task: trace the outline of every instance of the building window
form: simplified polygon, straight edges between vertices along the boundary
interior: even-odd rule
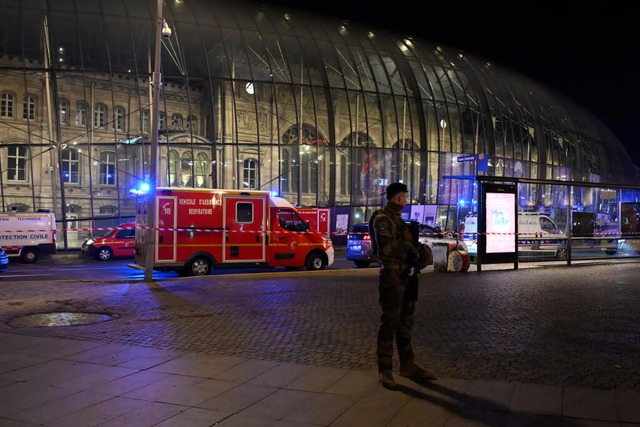
[[[291,166],[290,161],[290,149],[282,149],[282,155],[281,159],[282,163],[280,181],[281,179],[281,192],[290,192],[290,183],[289,178]]]
[[[254,159],[245,159],[243,166],[243,188],[256,189],[257,181],[257,161]]]
[[[142,110],[140,114],[141,124],[141,131],[142,133],[146,133],[148,134],[150,130],[150,112],[147,110]]]
[[[17,203],[13,204],[9,204],[7,207],[7,212],[17,212],[24,213],[29,212],[29,208],[27,205],[20,203]]]
[[[125,110],[123,107],[117,106],[114,110],[114,130],[121,131],[125,132]]]
[[[100,153],[100,185],[115,185],[116,173],[116,169],[115,152],[106,151]]]
[[[24,96],[23,109],[23,119],[28,120],[35,120],[36,116],[36,97],[29,95]]]
[[[14,108],[15,98],[13,94],[7,92],[3,92],[1,96],[0,109],[0,117],[5,118],[14,118]]]
[[[164,112],[160,112],[159,115],[159,122],[158,129],[161,130],[166,130],[166,113]]]
[[[103,104],[97,104],[94,108],[94,119],[93,128],[105,128],[107,120],[107,107]]]
[[[192,131],[193,134],[197,134],[198,132],[198,122],[196,117],[194,116],[189,116],[187,124],[187,128]]]
[[[181,183],[183,187],[193,187],[193,172],[192,174],[193,159],[191,153],[186,151],[182,154],[181,161],[181,166],[180,170],[181,176]]]
[[[315,155],[312,153],[317,153],[318,145],[324,145],[328,143],[315,129],[307,125],[303,125],[301,130],[297,126],[293,126],[281,136],[281,140],[283,147],[282,156],[282,180],[289,179],[287,185],[283,181],[282,190],[286,188],[292,192],[299,190],[306,193],[317,191],[318,173],[318,166],[315,160],[310,157]],[[287,153],[285,162],[285,150]]]
[[[75,125],[78,126],[86,126],[86,106],[84,102],[79,102],[76,104],[76,108]]]
[[[167,180],[168,186],[175,186],[177,182],[178,160],[178,153],[174,150],[169,150],[168,161]]]
[[[182,128],[183,126],[183,118],[182,116],[178,114],[174,114],[172,117],[171,122],[171,127],[174,128]]]
[[[65,183],[72,184],[79,184],[79,156],[78,151],[74,149],[66,148],[61,151],[62,176]]]
[[[104,205],[99,208],[99,214],[102,215],[114,215],[117,213],[117,209],[116,206],[110,205]]]
[[[7,179],[11,181],[27,182],[27,178],[28,146],[18,145],[16,146],[9,146],[7,154]]]
[[[340,189],[339,194],[345,196],[349,194],[348,189],[351,188],[350,170],[349,166],[350,162],[347,156],[341,154],[340,159],[339,170],[340,184]]]
[[[60,123],[61,124],[67,125],[69,120],[68,116],[69,112],[69,101],[68,101],[64,99],[60,99],[58,105],[58,111]]]
[[[208,156],[204,153],[198,153],[195,166],[196,172],[196,187],[201,188],[205,187],[206,181],[208,174]]]

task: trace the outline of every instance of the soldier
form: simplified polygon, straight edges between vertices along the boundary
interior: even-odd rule
[[[381,321],[378,332],[377,345],[377,360],[380,383],[386,388],[394,390],[397,386],[392,374],[393,343],[395,338],[400,362],[400,375],[416,380],[431,380],[436,378],[433,374],[415,363],[411,342],[415,303],[417,299],[417,273],[428,264],[427,246],[415,243],[411,231],[401,216],[401,212],[407,202],[408,192],[407,185],[400,183],[391,183],[386,190],[387,203],[384,208],[375,212],[369,221],[372,244],[378,255],[381,265],[379,273],[379,303],[382,309]]]

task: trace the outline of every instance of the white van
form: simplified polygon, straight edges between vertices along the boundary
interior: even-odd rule
[[[518,212],[518,252],[524,255],[535,255],[536,257],[545,258],[550,257],[559,260],[566,260],[568,256],[567,245],[567,236],[548,215],[538,212]]]
[[[567,236],[548,215],[538,212],[518,212],[518,252],[522,257],[543,258],[553,258],[559,260],[566,260],[568,255],[567,247],[568,241]],[[573,250],[586,250],[599,249],[610,255],[616,254],[618,243],[615,239],[607,240],[597,239],[598,235],[592,232],[593,239],[580,238],[579,236],[572,236],[571,246]],[[469,255],[473,257],[477,254],[477,237],[478,221],[477,214],[470,214],[465,217],[462,227],[463,239],[469,249]],[[573,212],[574,218],[574,231],[577,214]]]
[[[543,258],[549,257],[561,260],[567,259],[567,254],[566,246],[567,242],[565,233],[559,229],[553,220],[545,214],[537,212],[518,212],[518,253],[524,256],[533,256]],[[468,214],[464,219],[461,231],[463,235],[463,239],[468,248],[469,257],[475,257],[477,253],[477,243],[478,221],[477,214]]]
[[[54,213],[50,212],[22,213],[0,213],[0,245],[9,257],[19,257],[22,262],[33,263],[37,261],[41,255],[55,254],[57,250],[56,245],[56,222]]]

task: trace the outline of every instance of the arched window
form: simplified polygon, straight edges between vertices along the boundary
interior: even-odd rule
[[[349,195],[348,189],[351,188],[351,181],[349,171],[349,166],[350,162],[347,156],[343,154],[340,155],[339,172],[339,177],[340,181],[339,188],[339,194],[344,196]]]
[[[29,207],[25,204],[19,203],[15,203],[13,204],[9,204],[7,207],[7,212],[29,212]]]
[[[192,167],[193,159],[192,154],[188,151],[184,151],[181,157],[181,166],[180,170],[181,184],[184,187],[193,187],[193,180]]]
[[[258,162],[254,159],[246,159],[243,163],[243,184],[242,188],[252,189],[256,189],[257,183],[257,168]]]
[[[69,101],[65,99],[60,99],[58,103],[58,111],[60,124],[68,125],[69,123]]]
[[[61,151],[62,177],[65,183],[70,184],[79,184],[80,173],[79,168],[79,155],[77,150],[69,148],[66,148]]]
[[[78,126],[86,126],[86,114],[87,114],[86,110],[86,106],[84,102],[78,102],[76,105],[75,125]]]
[[[357,204],[367,204],[375,199],[371,199],[380,196],[380,179],[382,175],[384,165],[383,159],[380,152],[375,150],[375,144],[365,132],[354,132],[346,137],[340,145],[346,150],[350,150],[350,157],[351,161],[347,166],[347,170],[343,172],[348,176],[347,181],[354,184],[347,187],[352,194],[352,201]]]
[[[120,106],[116,106],[114,109],[114,130],[121,131],[125,132],[125,110],[124,108]]]
[[[198,121],[196,117],[194,116],[189,116],[187,126],[188,130],[189,128],[193,133],[194,134],[198,134]]]
[[[281,140],[283,145],[282,152],[282,180],[289,180],[286,191],[283,183],[283,192],[287,191],[296,192],[300,186],[300,191],[306,193],[317,191],[318,185],[318,164],[317,162],[318,146],[326,144],[326,140],[311,126],[304,124],[300,132],[297,126],[293,126],[284,133]]]
[[[93,128],[105,128],[107,120],[107,109],[106,105],[102,104],[97,104],[94,108],[94,113]]]
[[[158,129],[161,130],[166,130],[166,113],[164,112],[160,112],[159,115],[159,122]]]
[[[301,170],[302,174],[301,191],[304,192],[309,192],[310,184],[310,167],[311,163],[310,161],[309,154],[304,152],[304,149],[301,158],[301,165],[302,169]]]
[[[149,110],[141,110],[140,114],[140,118],[141,122],[140,124],[142,133],[149,133],[150,129],[150,114]]]
[[[5,118],[13,118],[14,116],[15,100],[15,96],[11,93],[7,92],[3,92],[0,97],[0,117]]]
[[[36,120],[36,100],[35,96],[29,95],[25,95],[23,105],[23,119],[28,120]]]
[[[116,166],[115,153],[110,151],[105,151],[100,153],[100,185],[115,185],[116,181]]]
[[[390,179],[403,182],[409,185],[409,188],[419,189],[420,163],[415,156],[419,151],[419,147],[410,139],[405,138],[396,142],[393,146],[393,159],[391,167],[391,172]]]
[[[172,116],[171,123],[171,127],[174,128],[178,128],[178,129],[183,127],[183,117],[179,114],[173,114]]]
[[[196,187],[201,188],[206,186],[206,179],[208,175],[208,156],[204,153],[197,153],[195,168],[196,172]]]
[[[291,162],[290,158],[291,154],[290,152],[290,148],[286,148],[282,150],[282,168],[280,180],[281,182],[281,192],[290,192],[290,184],[289,177],[291,166]]]
[[[168,160],[167,181],[167,185],[171,187],[177,185],[177,176],[179,168],[178,161],[178,153],[174,150],[170,150],[168,154]]]
[[[28,153],[28,147],[25,145],[15,145],[11,146],[8,146],[7,155],[7,180],[17,182],[26,182],[28,174],[27,173],[29,154]]]

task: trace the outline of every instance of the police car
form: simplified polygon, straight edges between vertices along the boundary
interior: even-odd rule
[[[0,272],[4,272],[8,270],[9,266],[9,259],[7,255],[4,250],[0,247]]]
[[[357,267],[367,267],[373,263],[379,263],[377,256],[373,251],[371,247],[371,240],[368,223],[359,223],[353,225],[347,236],[346,259],[354,262]],[[455,238],[452,234],[443,232],[439,229],[426,224],[419,224],[419,241],[433,249],[433,243],[447,243],[449,246],[449,250],[455,249],[467,251],[467,245],[461,240]]]

